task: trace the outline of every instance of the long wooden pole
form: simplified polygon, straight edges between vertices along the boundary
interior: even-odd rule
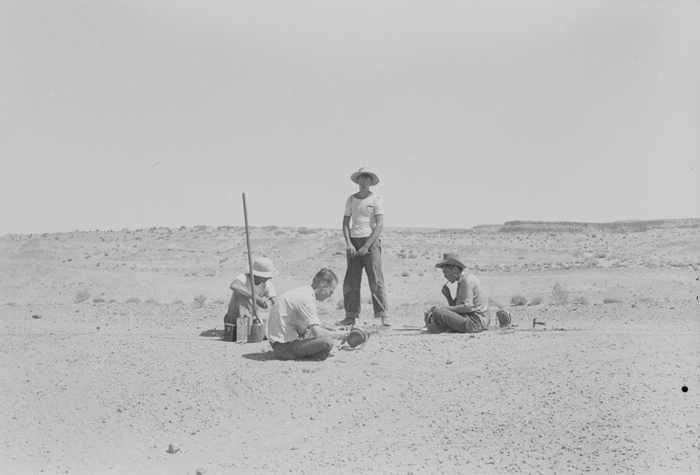
[[[242,193],[244,214],[245,225],[246,239],[247,251],[249,267],[249,275],[251,296],[252,306],[252,310],[254,321],[260,322],[257,315],[255,293],[254,280],[254,276],[252,264],[251,249],[250,244],[249,231],[247,210],[246,199],[245,193]]]

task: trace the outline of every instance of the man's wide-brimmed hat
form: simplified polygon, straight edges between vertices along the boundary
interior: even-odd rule
[[[460,260],[459,256],[455,253],[443,253],[443,259],[434,266],[437,268],[441,268],[446,265],[457,266],[464,270],[466,267]]]
[[[380,181],[378,176],[367,167],[362,167],[356,172],[351,175],[351,180],[356,183],[358,183],[358,179],[360,175],[367,175],[371,177],[372,181],[371,186],[377,185]]]
[[[259,277],[266,278],[270,278],[274,277],[279,274],[273,263],[271,259],[264,257],[257,257],[253,262],[252,266],[254,275]]]

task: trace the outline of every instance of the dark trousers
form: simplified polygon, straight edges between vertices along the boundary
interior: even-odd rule
[[[290,360],[308,358],[315,358],[325,360],[333,347],[333,338],[324,336],[310,339],[301,339],[290,342],[283,343],[277,342],[271,342],[271,346],[273,350],[275,357],[282,360]]]
[[[348,258],[347,267],[343,287],[344,306],[347,317],[358,318],[361,310],[360,296],[363,269],[365,270],[369,283],[370,290],[373,296],[372,300],[375,317],[385,317],[388,310],[388,305],[381,261],[381,244],[378,238],[371,247],[366,255],[362,256],[357,255],[353,258]],[[351,242],[355,249],[359,249],[366,243],[368,238],[351,238]]]
[[[442,307],[438,307],[430,314],[426,316],[426,327],[429,333],[435,333],[454,332],[461,333],[478,333],[485,330],[479,316],[474,313],[462,315]]]

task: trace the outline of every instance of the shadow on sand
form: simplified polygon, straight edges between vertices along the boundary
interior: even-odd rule
[[[215,329],[206,330],[200,333],[199,336],[202,337],[217,337],[223,339],[224,337],[224,331],[223,329],[213,328]]]
[[[268,361],[275,360],[274,353],[270,350],[268,351],[260,352],[244,354],[241,356],[244,358],[255,361]]]

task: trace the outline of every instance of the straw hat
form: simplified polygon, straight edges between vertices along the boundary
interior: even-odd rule
[[[380,181],[378,176],[367,167],[362,167],[356,172],[351,175],[351,180],[356,183],[358,183],[358,179],[360,175],[369,175],[372,179],[371,186],[377,185]]]
[[[253,262],[252,266],[254,275],[259,277],[266,278],[270,278],[274,277],[279,274],[273,263],[271,259],[264,257],[257,257]]]
[[[455,253],[443,253],[443,259],[434,266],[437,268],[441,268],[446,265],[457,266],[461,268],[461,269],[465,269],[467,267],[459,260],[459,256]]]
[[[366,344],[370,337],[369,333],[362,329],[355,327],[350,332],[348,336],[346,341],[350,347],[357,349],[361,348]]]

